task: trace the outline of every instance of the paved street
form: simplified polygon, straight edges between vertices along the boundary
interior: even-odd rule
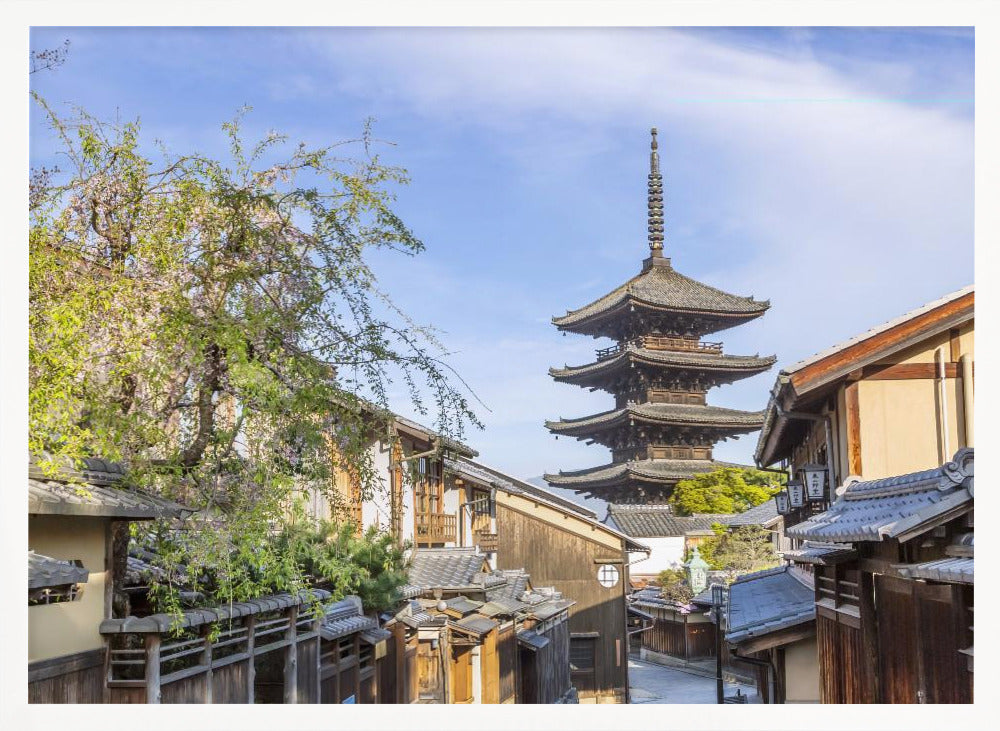
[[[669,704],[716,704],[716,686],[715,679],[673,668],[630,658],[628,662],[631,693],[631,703],[636,704],[646,703]],[[754,694],[755,690],[747,686],[727,683],[724,690],[727,695],[735,693],[738,686],[746,694]]]

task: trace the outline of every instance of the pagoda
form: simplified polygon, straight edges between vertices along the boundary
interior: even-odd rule
[[[668,499],[677,481],[730,464],[713,461],[712,450],[716,442],[761,429],[764,412],[749,412],[707,405],[708,389],[767,371],[777,358],[723,354],[722,343],[703,341],[704,336],[754,320],[769,308],[769,302],[733,295],[691,279],[676,271],[663,253],[664,228],[662,179],[655,127],[652,131],[648,192],[648,236],[650,252],[639,274],[592,303],[552,319],[559,330],[616,340],[614,345],[597,351],[594,363],[550,369],[550,375],[559,382],[607,391],[616,398],[613,410],[586,417],[545,422],[548,429],[558,437],[564,435],[609,447],[612,463],[583,470],[544,475],[551,486],[569,488],[616,503],[662,503]]]

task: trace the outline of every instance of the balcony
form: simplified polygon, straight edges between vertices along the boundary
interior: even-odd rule
[[[654,350],[665,350],[722,354],[722,342],[702,342],[698,338],[688,337],[654,336],[641,336],[630,340],[624,341],[608,348],[597,350],[597,359],[602,360],[613,357],[624,351],[629,346]]]
[[[474,542],[482,552],[496,552],[498,549],[498,534],[493,532],[474,531]]]
[[[457,514],[431,513],[416,513],[415,542],[419,545],[441,543],[457,543]]]

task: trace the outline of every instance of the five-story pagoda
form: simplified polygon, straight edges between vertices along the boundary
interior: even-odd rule
[[[597,351],[595,363],[549,370],[554,380],[609,392],[615,396],[615,409],[597,415],[545,423],[551,432],[601,444],[611,449],[612,463],[595,468],[544,475],[548,484],[598,496],[613,503],[658,503],[667,500],[676,481],[726,465],[712,460],[712,448],[717,441],[761,429],[764,412],[749,412],[707,405],[706,394],[709,389],[766,371],[776,361],[774,357],[724,355],[721,343],[702,341],[703,336],[754,320],[768,310],[769,302],[731,295],[677,273],[663,254],[664,227],[662,182],[655,127],[652,132],[648,197],[648,233],[650,252],[640,273],[597,301],[552,320],[560,330],[617,340],[614,346]]]

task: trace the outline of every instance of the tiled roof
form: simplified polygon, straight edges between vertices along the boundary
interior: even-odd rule
[[[471,600],[464,596],[458,596],[447,600],[445,604],[448,610],[456,612],[463,615],[468,614],[477,610],[484,605],[482,602]]]
[[[143,617],[132,616],[115,619],[105,619],[100,623],[99,630],[101,634],[142,633],[164,634],[178,628],[192,628],[216,622],[284,609],[330,598],[330,592],[320,589],[303,590],[296,595],[284,593],[272,595],[241,602],[236,602],[213,608],[203,608],[184,611],[179,617],[172,614],[156,614]]]
[[[83,567],[68,561],[53,558],[28,550],[28,589],[37,589],[83,583],[87,583],[89,576],[89,571]]]
[[[954,583],[974,584],[974,558],[964,557],[948,557],[927,562],[899,567],[900,572],[913,578],[943,582]]]
[[[815,618],[814,590],[794,575],[787,566],[741,576],[729,586],[727,642],[735,644],[811,621]]]
[[[451,621],[451,625],[476,634],[486,634],[498,626],[497,622],[481,615],[473,615],[459,620]]]
[[[934,469],[871,481],[857,481],[840,488],[838,498],[828,510],[786,530],[787,535],[795,538],[831,542],[881,541],[885,538],[905,538],[921,532],[921,526],[971,507],[973,502],[974,452],[970,447],[958,451],[952,461]]]
[[[610,515],[621,529],[629,535],[640,538],[649,537],[663,537],[682,536],[695,532],[711,531],[711,526],[715,523],[725,523],[734,516],[726,514],[704,514],[692,516],[676,516],[669,505],[614,505],[609,506]]]
[[[479,587],[486,588],[504,583],[506,579],[500,574],[482,572],[487,563],[485,555],[477,552],[475,548],[451,548],[429,549],[420,548],[414,552],[409,573],[409,582],[425,591],[436,588],[447,589],[459,589],[471,587]]]
[[[353,634],[378,629],[378,623],[376,619],[364,616],[362,602],[358,596],[349,596],[327,607],[320,629],[321,638],[331,640]]]
[[[727,525],[731,527],[744,526],[768,526],[777,522],[781,517],[777,510],[775,499],[771,498],[763,503],[738,514],[732,516],[727,520]]]
[[[496,601],[503,599],[520,602],[520,598],[528,589],[530,581],[530,576],[522,570],[501,570],[495,573],[505,578],[505,583],[494,587],[487,590],[486,596],[488,601]]]
[[[363,630],[360,635],[360,639],[364,642],[370,645],[375,645],[382,641],[389,639],[393,636],[391,631],[377,627],[367,630]]]
[[[531,630],[522,629],[517,632],[516,636],[519,643],[532,651],[536,651],[545,647],[550,643],[549,638],[543,636]]]
[[[28,491],[29,495],[28,514],[49,514],[148,519],[177,516],[191,511],[176,503],[135,490],[117,486],[124,475],[124,469],[118,464],[95,458],[84,459],[82,469],[61,468],[55,476],[46,475],[34,461],[29,461]]]
[[[767,370],[776,362],[776,356],[741,356],[707,352],[661,350],[638,347],[630,343],[622,352],[615,356],[580,366],[557,368],[550,368],[549,373],[555,379],[572,383],[596,374],[612,372],[620,368],[627,368],[637,362],[646,362],[656,366],[676,367],[691,370],[731,372],[744,372],[747,376]]]
[[[651,459],[607,464],[582,470],[564,472],[543,475],[545,480],[555,486],[585,489],[605,487],[621,484],[627,481],[646,480],[654,482],[661,481],[675,481],[689,478],[695,474],[704,473],[727,467],[742,467],[742,465],[710,460]]]
[[[546,421],[545,426],[554,433],[578,436],[587,436],[597,430],[611,427],[631,421],[670,425],[695,425],[701,427],[716,427],[736,431],[752,431],[760,428],[763,422],[764,411],[751,412],[714,406],[694,404],[642,403],[582,418],[556,421]]]
[[[804,563],[820,565],[830,565],[857,558],[857,552],[850,544],[820,543],[807,541],[799,549],[781,552],[782,558],[798,563]]]
[[[552,322],[560,328],[570,329],[575,325],[627,303],[639,305],[646,305],[659,309],[706,312],[752,316],[763,314],[769,308],[769,302],[757,302],[751,297],[740,297],[701,283],[679,273],[668,264],[663,266],[651,266],[606,295],[591,303],[576,310],[568,311],[566,315],[552,318]]]

